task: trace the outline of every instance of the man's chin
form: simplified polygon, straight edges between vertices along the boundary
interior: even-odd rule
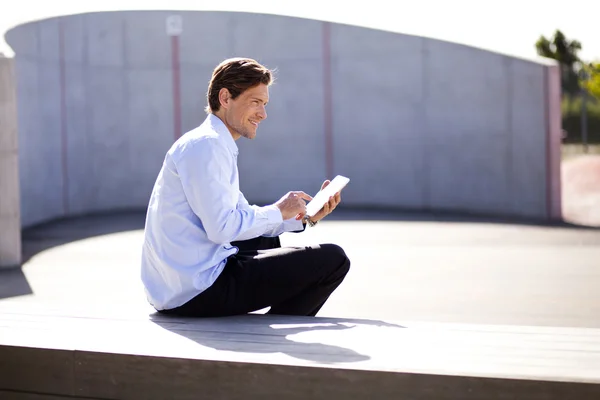
[[[242,136],[244,137],[251,140],[255,138],[257,133],[255,132],[244,132],[246,133]]]

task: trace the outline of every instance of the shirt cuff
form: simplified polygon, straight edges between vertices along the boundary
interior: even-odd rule
[[[290,232],[301,232],[305,230],[305,224],[304,224],[302,219],[298,220],[297,219],[293,218],[284,222],[285,226],[285,231]]]
[[[269,206],[263,207],[264,212],[270,226],[276,226],[280,225],[283,221],[283,218],[281,212],[277,206],[275,205],[271,205]]]

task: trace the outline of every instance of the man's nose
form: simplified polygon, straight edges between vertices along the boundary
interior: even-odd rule
[[[265,106],[264,105],[259,109],[258,114],[258,116],[263,120],[267,118],[267,114]]]

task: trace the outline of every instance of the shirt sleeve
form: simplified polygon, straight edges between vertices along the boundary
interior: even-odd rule
[[[286,232],[301,232],[305,230],[305,225],[301,220],[299,221],[293,218],[285,220],[273,227],[261,233],[252,228],[243,233],[234,240],[248,240],[260,236],[276,237]],[[262,208],[255,205],[250,205],[241,192],[239,192],[238,204],[238,208],[243,209],[252,209],[256,210]]]
[[[231,185],[231,178],[233,173],[232,158],[228,151],[215,141],[209,138],[189,144],[181,153],[175,164],[187,200],[192,210],[199,218],[208,237],[212,242],[220,244],[229,243],[249,231],[259,236],[271,231],[282,223],[282,214],[276,206],[249,208],[241,208],[237,206],[237,190]]]

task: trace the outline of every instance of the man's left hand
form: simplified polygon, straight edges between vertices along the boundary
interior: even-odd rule
[[[337,206],[341,201],[341,193],[339,192],[332,196],[331,196],[329,200],[323,207],[319,212],[309,219],[314,223],[315,223],[322,219],[331,213]],[[321,190],[322,190],[329,185],[330,181],[326,180],[322,185]]]

